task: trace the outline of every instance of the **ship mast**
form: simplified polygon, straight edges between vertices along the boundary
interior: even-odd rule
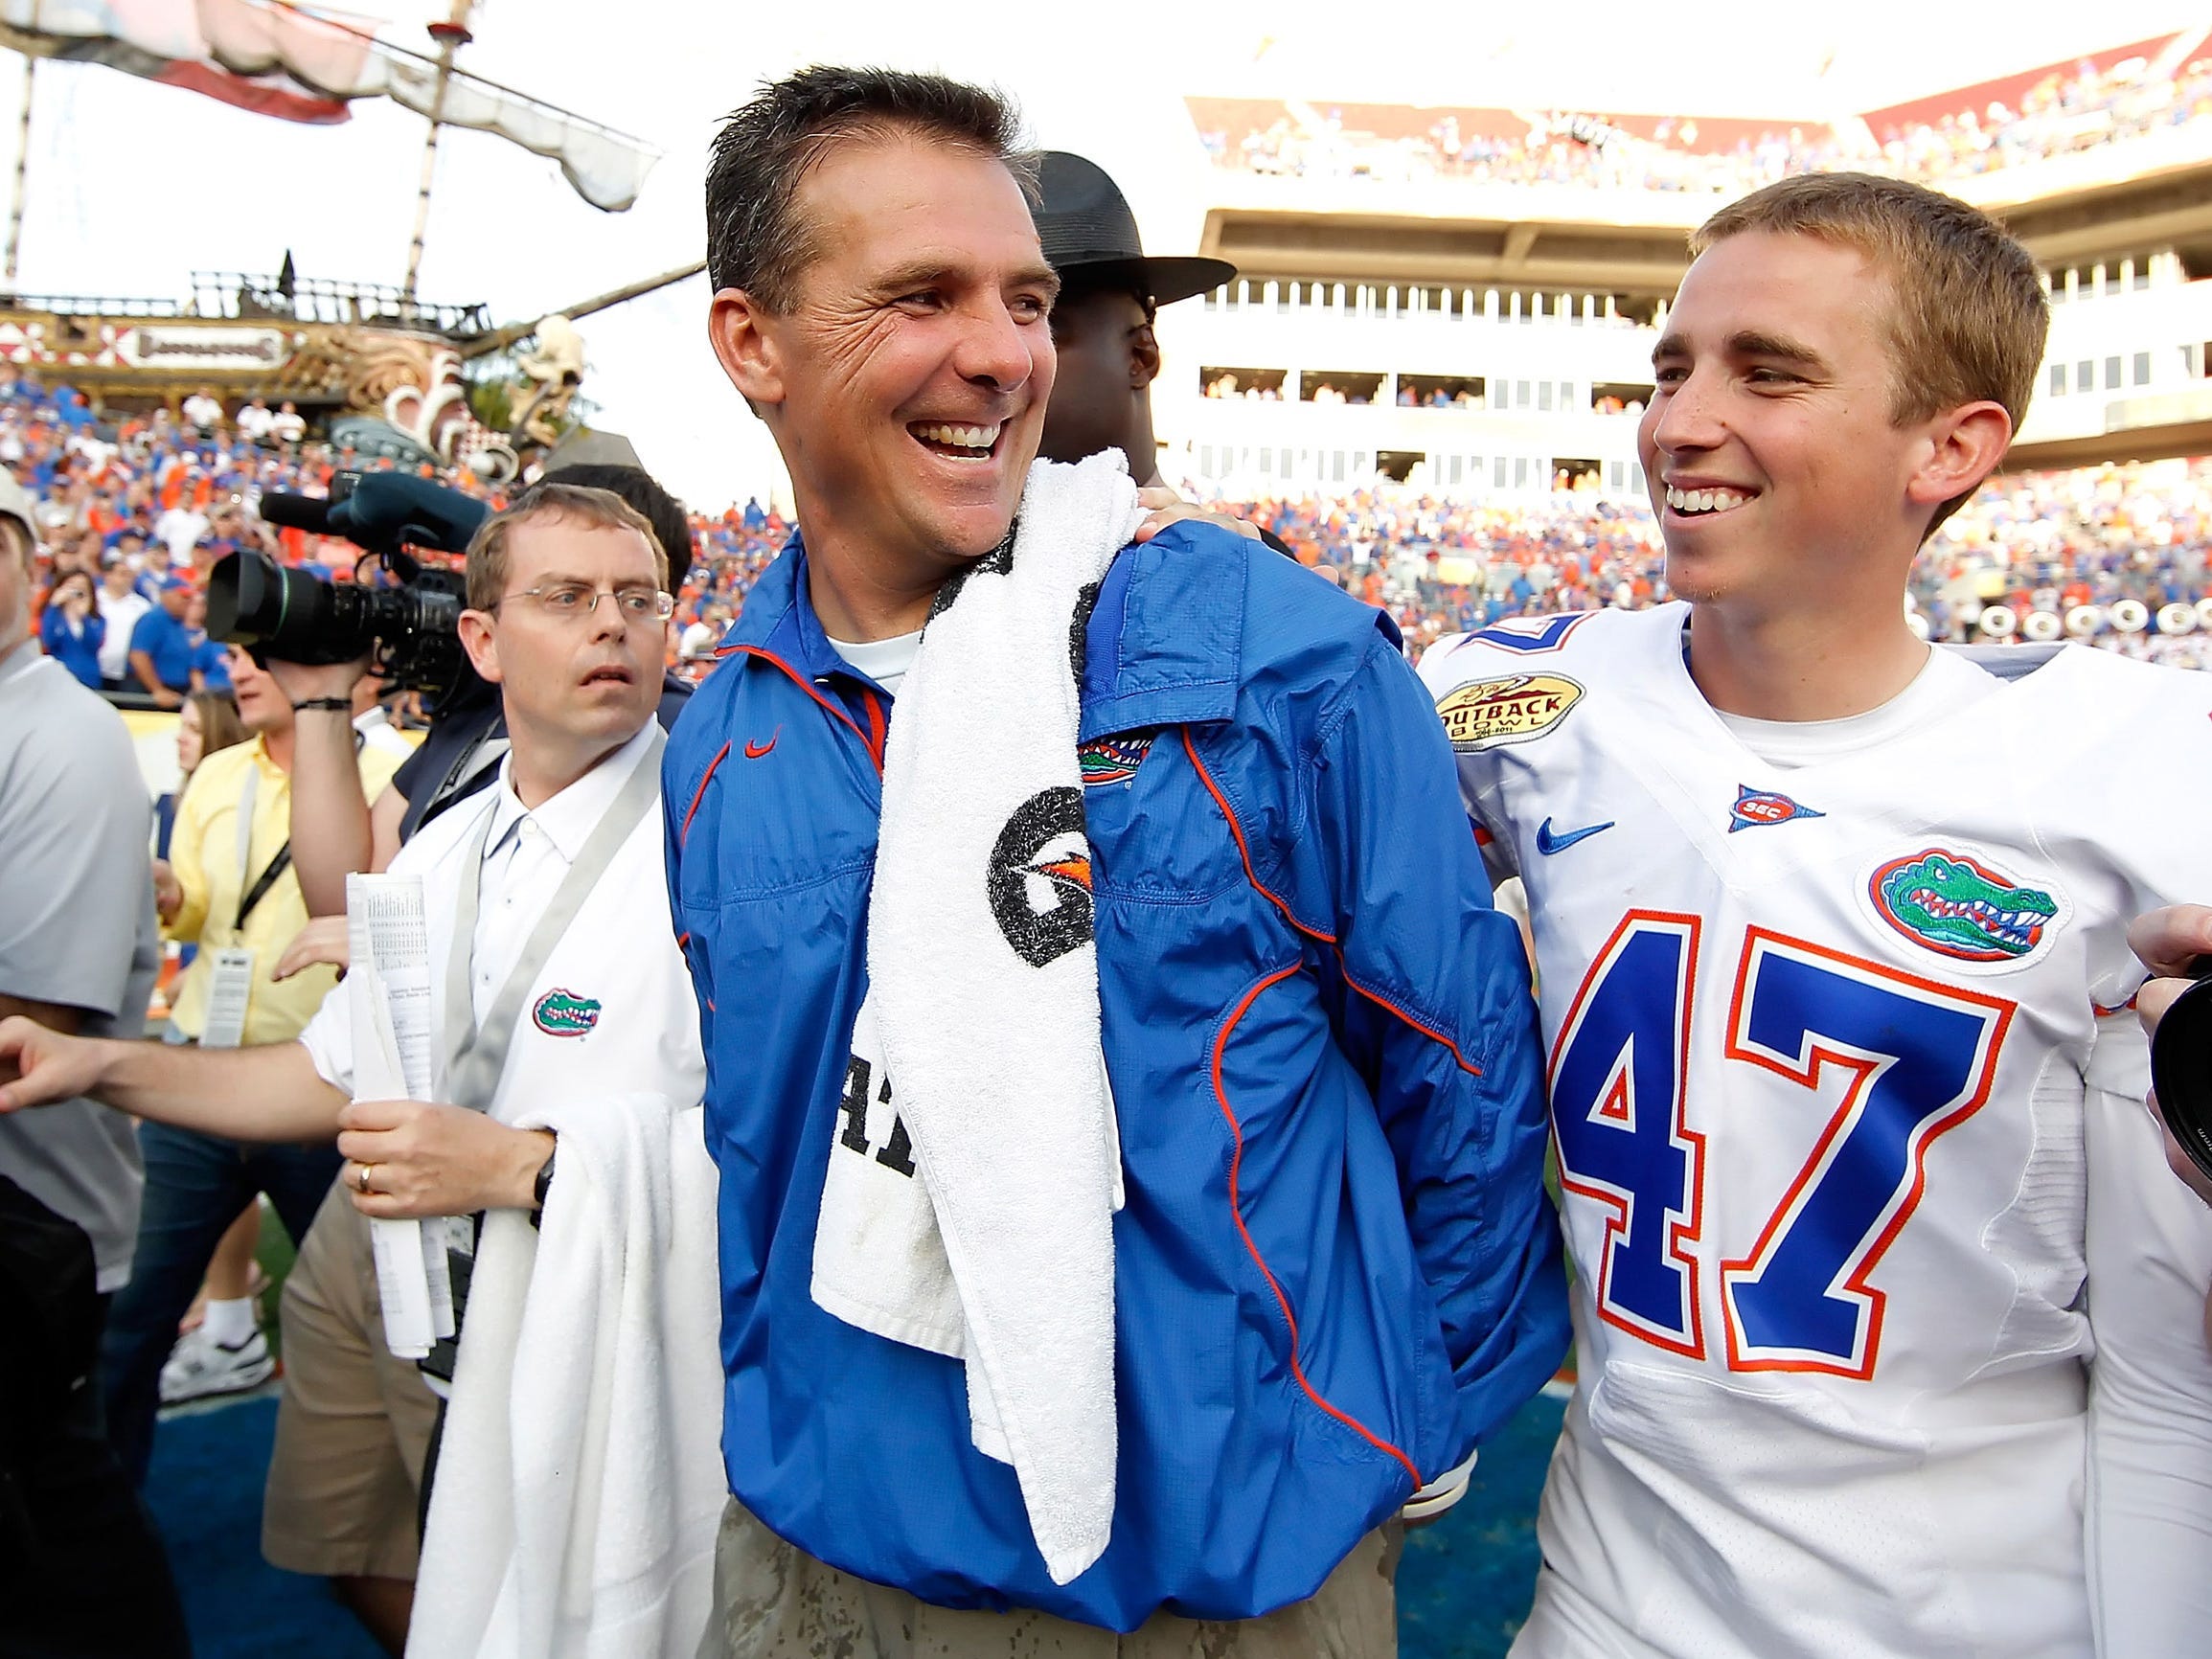
[[[424,245],[446,89],[450,80],[456,50],[473,39],[468,24],[474,0],[453,0],[448,20],[427,24],[427,30],[439,48],[434,98],[429,117],[418,197],[417,212],[401,296],[402,307],[414,306]]]
[[[12,199],[5,259],[5,289],[11,295],[15,289],[25,208],[32,125],[33,98],[37,58],[26,54],[25,61],[18,140],[18,157],[13,184]]]

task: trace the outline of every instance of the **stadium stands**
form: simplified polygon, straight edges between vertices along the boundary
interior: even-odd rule
[[[2203,666],[2211,652],[2197,605],[2212,596],[2212,462],[2199,459],[1997,477],[1945,525],[1922,555],[1912,581],[1915,602],[1933,638],[1961,641],[2013,640],[2032,636],[2026,618],[2049,615],[2063,630],[2101,647]],[[1650,509],[1579,490],[1505,503],[1382,486],[1333,497],[1308,495],[1222,501],[1226,509],[1269,526],[1309,565],[1393,614],[1415,652],[1441,634],[1483,626],[1505,616],[1570,611],[1612,604],[1638,608],[1666,600],[1663,552]],[[1983,613],[1996,607],[2012,613],[2013,627],[1997,634],[1982,626]]]
[[[2200,56],[2204,31],[2115,46],[2078,61],[2049,65],[1833,122],[1767,123],[1685,114],[1631,115],[1356,104],[1319,106],[1295,101],[1189,98],[1187,106],[1210,155],[1221,167],[1281,176],[1402,180],[1446,175],[1496,182],[1738,193],[1792,172],[1852,167],[1936,184],[2138,136],[2212,114],[2212,56]]]
[[[347,580],[360,551],[343,541],[263,525],[252,511],[264,490],[326,493],[337,470],[390,467],[317,443],[254,444],[226,420],[204,429],[180,424],[164,410],[109,422],[96,419],[76,391],[0,365],[0,463],[11,466],[38,499],[46,580],[78,567],[96,571],[135,534],[137,547],[161,542],[182,573],[198,580],[217,558],[241,547],[256,547],[287,563]],[[694,562],[675,615],[679,628],[699,620],[710,605],[735,610],[755,579],[780,549],[789,528],[775,515],[752,504],[712,516],[693,514]],[[499,502],[501,497],[462,471],[440,481]]]
[[[1483,625],[1505,615],[1653,603],[1666,599],[1661,544],[1648,507],[1591,488],[1514,493],[1378,485],[1336,491],[1222,497],[1217,505],[1269,526],[1310,565],[1393,614],[1416,651],[1440,634]],[[2212,462],[2201,459],[1999,476],[1941,530],[1915,572],[1914,597],[1935,638],[1990,638],[1981,618],[1993,606],[2012,612],[2017,639],[2029,617],[2096,610],[2087,635],[2098,645],[2201,665],[2212,656],[2212,637],[2168,610],[2212,600]],[[314,443],[259,448],[224,426],[199,432],[157,414],[110,425],[94,420],[72,390],[0,369],[0,461],[15,467],[38,498],[49,575],[98,565],[141,544],[167,543],[178,567],[196,578],[221,555],[245,545],[344,580],[357,554],[346,543],[262,525],[250,510],[264,489],[321,491],[353,457]],[[725,623],[785,542],[789,527],[776,514],[750,504],[713,515],[694,513],[695,564],[678,602],[677,629]],[[694,653],[680,667],[703,673],[712,658]],[[444,481],[473,489],[471,479],[452,474]]]

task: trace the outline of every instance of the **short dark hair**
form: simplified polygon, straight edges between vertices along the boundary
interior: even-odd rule
[[[649,522],[667,562],[669,591],[680,589],[693,560],[694,548],[689,516],[683,505],[641,467],[612,463],[581,463],[556,467],[540,481],[602,489],[620,497]]]
[[[798,279],[813,255],[810,229],[793,204],[805,174],[839,141],[911,133],[1003,161],[1026,184],[1016,110],[1001,94],[935,75],[883,69],[814,66],[763,86],[751,100],[729,116],[713,142],[706,186],[707,268],[715,290],[742,289],[764,310],[782,313],[793,303]]]

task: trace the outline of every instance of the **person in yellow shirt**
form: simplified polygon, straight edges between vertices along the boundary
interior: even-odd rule
[[[253,739],[203,760],[178,803],[169,859],[153,866],[157,906],[167,937],[199,947],[176,989],[169,1040],[227,1048],[295,1039],[335,981],[335,969],[319,966],[279,982],[273,975],[280,954],[308,919],[288,847],[295,710],[274,678],[243,649],[232,648],[229,665],[239,714]],[[242,1208],[265,1193],[296,1243],[305,1234],[339,1170],[333,1145],[262,1147],[148,1123],[139,1130],[147,1178],[131,1280],[116,1297],[103,1336],[102,1369],[111,1440],[127,1472],[143,1484],[160,1396],[161,1371],[218,1241]],[[210,1303],[197,1359],[221,1369],[227,1388],[264,1381],[274,1367],[248,1303]],[[401,757],[366,744],[358,756],[362,787],[373,798],[388,783]]]

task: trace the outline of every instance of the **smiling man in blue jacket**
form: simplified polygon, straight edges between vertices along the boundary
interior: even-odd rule
[[[1243,1621],[1206,1635],[1209,1652],[1275,1656],[1393,1654],[1394,1517],[1463,1486],[1474,1447],[1550,1375],[1567,1341],[1557,1222],[1542,1187],[1542,1076],[1523,952],[1513,923],[1492,910],[1444,736],[1386,618],[1227,528],[1186,519],[1120,553],[1072,628],[1102,1035],[1127,1200],[1111,1220],[1116,1451],[1111,1536],[1095,1563],[1058,1583],[1034,1541],[1015,1470],[975,1449],[962,1363],[834,1319],[810,1294],[817,1228],[864,996],[885,748],[900,686],[941,589],[1006,540],[1039,438],[1055,365],[1048,318],[1056,283],[1029,220],[1012,112],[992,95],[933,77],[816,68],[764,89],[718,136],[708,183],[711,340],[730,378],[769,426],[792,476],[801,533],[753,591],[665,758],[670,878],[704,1022],[709,1145],[719,1165],[726,1466],[732,1489],[705,1655],[1133,1653],[1192,1641],[1191,1621]]]

